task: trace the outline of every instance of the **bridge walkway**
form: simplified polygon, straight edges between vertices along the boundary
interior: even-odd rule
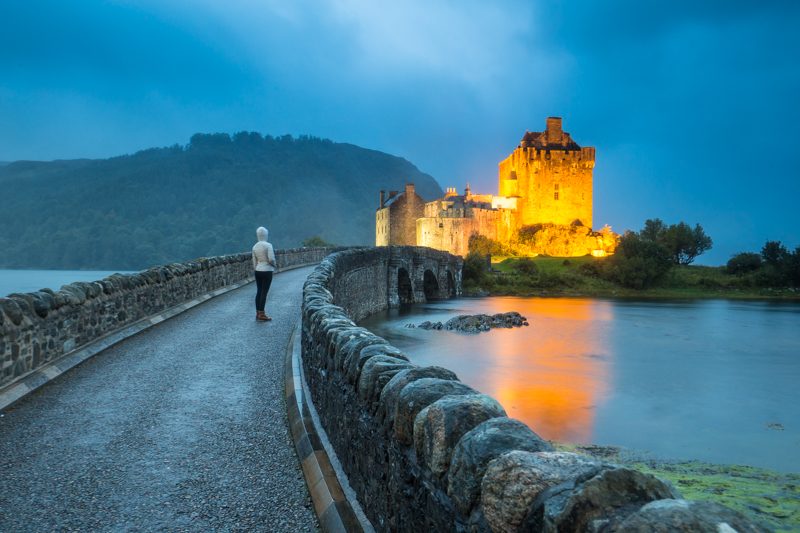
[[[289,337],[299,315],[303,282],[311,267],[276,274],[266,308],[273,322],[255,323],[253,284],[224,294],[111,347],[0,413],[0,531],[304,531],[318,531],[318,524],[287,425],[284,397],[284,356]]]

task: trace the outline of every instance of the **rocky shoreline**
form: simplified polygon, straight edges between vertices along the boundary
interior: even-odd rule
[[[417,328],[429,330],[437,330],[458,331],[468,333],[478,333],[488,331],[494,328],[508,328],[528,326],[529,324],[526,318],[518,313],[519,312],[513,312],[500,313],[492,315],[483,314],[469,315],[459,315],[445,322],[438,321],[434,322],[428,320],[418,324],[409,323],[404,326],[408,328]]]

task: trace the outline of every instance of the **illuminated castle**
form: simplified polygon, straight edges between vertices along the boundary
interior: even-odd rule
[[[470,235],[479,234],[503,243],[511,243],[522,227],[532,228],[528,233],[545,232],[532,252],[553,255],[579,256],[587,254],[604,255],[613,251],[614,238],[609,229],[599,234],[592,231],[592,212],[593,170],[595,162],[595,148],[581,147],[562,128],[561,118],[549,117],[544,132],[527,132],[516,149],[504,160],[499,163],[498,195],[472,193],[468,184],[463,195],[458,195],[455,188],[448,188],[444,197],[427,203],[415,193],[413,185],[407,185],[404,193],[393,192],[387,197],[381,191],[381,202],[376,214],[376,245],[420,245],[448,251],[463,256],[467,254]]]

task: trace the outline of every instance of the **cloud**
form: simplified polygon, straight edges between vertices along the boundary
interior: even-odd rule
[[[56,0],[9,0],[0,6],[0,159],[106,156],[159,144],[183,143],[196,131],[256,130],[271,134],[310,133],[403,155],[449,187],[471,182],[474,190],[495,191],[497,163],[512,150],[526,129],[542,129],[546,115],[560,115],[578,143],[597,146],[595,218],[621,229],[638,227],[649,216],[709,223],[720,250],[759,245],[739,242],[734,226],[724,223],[728,212],[746,210],[754,238],[779,238],[800,222],[793,204],[800,191],[791,148],[800,138],[800,109],[794,103],[800,87],[796,58],[800,52],[800,2],[732,0],[676,0],[666,5],[627,0],[561,2],[557,0],[452,1],[280,0],[134,0],[63,2]],[[772,188],[753,194],[754,182],[773,183]]]

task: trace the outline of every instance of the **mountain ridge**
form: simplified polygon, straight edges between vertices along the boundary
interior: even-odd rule
[[[247,250],[255,240],[255,228],[262,224],[270,230],[270,239],[277,248],[298,246],[302,240],[314,235],[343,246],[374,243],[374,216],[380,189],[402,190],[406,182],[414,182],[420,195],[430,200],[443,194],[437,182],[404,158],[350,144],[307,136],[265,136],[251,131],[234,134],[194,134],[188,144],[149,149],[109,158],[44,161],[14,161],[0,166],[0,187],[4,192],[0,220],[0,268],[139,269],[158,264]]]

